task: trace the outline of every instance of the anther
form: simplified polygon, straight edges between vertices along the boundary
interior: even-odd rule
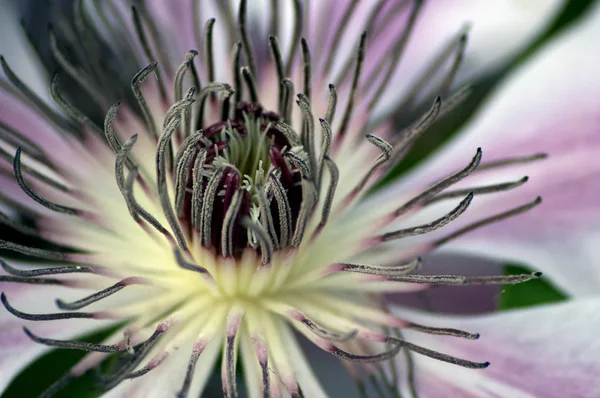
[[[146,285],[150,282],[144,278],[136,277],[128,277],[107,288],[76,301],[68,303],[60,299],[56,299],[56,304],[60,309],[72,311],[80,309],[99,301],[116,293],[126,287],[132,285]]]
[[[515,208],[483,219],[468,225],[454,232],[443,238],[439,239],[434,242],[434,246],[438,247],[453,239],[455,239],[467,233],[490,224],[524,213],[532,209],[542,203],[541,197],[537,197],[534,201]]]
[[[473,198],[474,194],[470,191],[464,200],[462,200],[457,207],[442,217],[432,222],[415,227],[408,228],[382,234],[379,238],[382,242],[385,242],[391,240],[406,238],[406,237],[428,233],[443,227],[463,214],[470,204]]]

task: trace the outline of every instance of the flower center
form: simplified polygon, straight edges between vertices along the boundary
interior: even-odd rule
[[[257,103],[239,102],[230,119],[214,123],[183,144],[177,156],[176,185],[182,186],[185,178],[185,190],[177,189],[177,201],[180,220],[199,235],[202,246],[215,250],[219,255],[239,257],[245,248],[249,246],[263,252],[269,243],[274,246],[271,250],[289,246],[291,233],[296,226],[302,200],[302,175],[289,157],[302,159],[306,157],[301,147],[294,147],[282,127],[279,115],[266,111]]]

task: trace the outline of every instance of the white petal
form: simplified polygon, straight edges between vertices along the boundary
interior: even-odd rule
[[[590,398],[600,396],[600,385],[596,382],[600,369],[600,363],[597,359],[600,354],[600,344],[596,332],[600,326],[599,298],[574,300],[570,302],[471,318],[446,317],[435,314],[413,313],[409,317],[406,310],[396,308],[394,312],[425,325],[456,328],[482,334],[478,341],[471,341],[448,337],[432,336],[408,331],[404,334],[408,341],[448,354],[475,361],[488,361],[492,364],[486,369],[467,369],[414,354],[417,388],[421,397],[452,396],[495,397],[573,397]]]

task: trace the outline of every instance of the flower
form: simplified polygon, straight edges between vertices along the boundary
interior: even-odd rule
[[[331,44],[301,38],[304,25],[300,3],[294,2],[290,45],[281,46],[276,35],[260,42],[245,1],[240,2],[237,20],[228,6],[217,9],[224,22],[218,25],[212,18],[191,37],[202,37],[203,63],[194,62],[199,52],[190,51],[176,68],[170,38],[161,31],[157,14],[140,2],[129,22],[114,8],[96,8],[100,28],[90,29],[80,2],[75,2],[76,26],[82,42],[71,42],[59,26],[49,34],[53,54],[69,79],[106,114],[103,130],[96,125],[93,109],[86,113],[59,73],[52,78],[51,92],[63,115],[37,99],[3,58],[2,66],[13,87],[1,93],[8,99],[2,117],[8,127],[2,136],[3,152],[12,159],[16,181],[3,191],[14,207],[35,218],[35,228],[3,216],[18,232],[43,240],[27,244],[17,239],[0,241],[2,250],[48,261],[44,267],[28,268],[17,260],[0,262],[6,273],[0,281],[40,286],[62,311],[42,311],[36,298],[36,313],[25,312],[11,298],[19,292],[2,293],[2,303],[11,314],[34,325],[24,329],[27,338],[44,345],[90,351],[88,355],[44,394],[50,395],[112,354],[121,360],[117,367],[101,377],[101,388],[122,394],[198,396],[221,352],[223,394],[237,397],[236,374],[238,351],[250,395],[324,396],[292,332],[297,330],[317,346],[346,361],[364,363],[368,371],[379,370],[375,364],[392,358],[403,349],[458,367],[482,369],[490,364],[444,353],[451,345],[416,345],[398,331],[476,340],[479,334],[450,327],[436,327],[407,320],[410,313],[387,309],[380,293],[410,291],[434,284],[518,283],[539,277],[539,273],[511,276],[472,277],[456,275],[427,276],[415,273],[420,265],[418,257],[478,227],[522,213],[540,204],[534,197],[495,214],[496,206],[485,206],[484,215],[440,237],[430,234],[462,216],[476,196],[518,188],[526,179],[506,180],[487,188],[482,182],[467,191],[447,189],[471,176],[482,162],[482,150],[461,151],[461,167],[442,168],[449,171],[442,179],[415,179],[426,187],[385,200],[385,193],[368,198],[369,190],[410,147],[415,138],[465,96],[465,90],[435,101],[429,111],[395,137],[387,120],[377,123],[373,116],[392,77],[422,3],[380,2],[367,13],[350,2],[344,13],[366,16],[366,34],[344,35],[344,22],[330,32]],[[60,338],[55,333],[72,335],[105,321],[116,329],[101,345]],[[465,47],[463,31],[450,44],[450,70],[443,77],[441,90],[446,96]],[[396,228],[395,222],[424,214],[441,202],[452,203],[451,209],[421,224]],[[502,164],[535,159],[502,157],[482,167],[502,171]],[[425,234],[426,241],[405,248],[396,246],[396,240]],[[372,36],[380,47],[371,55],[366,39]],[[133,94],[122,91],[122,81],[131,77]],[[147,58],[159,60],[125,73]],[[397,24],[384,14],[406,18],[406,24]],[[269,28],[278,33],[276,25],[284,22],[274,17]],[[81,63],[75,68],[67,50]],[[328,84],[329,73],[336,75],[335,84]],[[156,383],[146,383],[150,371]],[[182,30],[189,28],[179,14]]]

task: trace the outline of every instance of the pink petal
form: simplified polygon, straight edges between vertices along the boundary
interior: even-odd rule
[[[467,164],[476,147],[481,146],[483,150],[483,163],[509,157],[528,156],[541,152],[550,155],[547,160],[501,168],[495,171],[475,173],[459,185],[466,187],[518,180],[526,175],[531,178],[525,185],[509,192],[476,197],[465,214],[440,232],[441,236],[469,223],[532,201],[541,194],[544,203],[527,213],[476,230],[444,245],[447,250],[468,252],[526,264],[543,271],[561,288],[573,295],[596,293],[600,277],[596,244],[600,231],[600,163],[598,159],[600,140],[597,133],[600,128],[600,78],[596,66],[600,60],[596,47],[596,39],[600,33],[600,6],[596,8],[585,21],[549,44],[528,63],[516,71],[492,97],[461,135],[430,162],[381,197],[415,185],[424,185]],[[429,240],[436,235],[425,235]]]
[[[488,361],[492,364],[486,369],[467,369],[413,354],[416,371],[416,385],[421,397],[455,396],[466,397],[543,397],[547,398],[570,397],[590,398],[600,396],[600,385],[596,382],[600,369],[600,363],[597,359],[600,354],[600,345],[596,336],[600,325],[599,298],[577,300],[565,303],[472,318],[446,317],[435,314],[414,313],[409,317],[404,310],[397,308],[395,312],[413,321],[432,326],[457,328],[482,334],[478,341],[471,341],[448,337],[431,336],[408,331],[404,334],[408,341],[448,354],[473,361]]]

